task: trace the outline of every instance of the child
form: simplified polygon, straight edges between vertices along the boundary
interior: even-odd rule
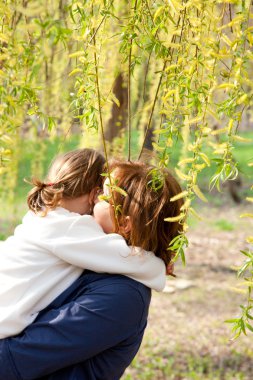
[[[124,274],[156,290],[162,290],[165,284],[165,264],[151,252],[143,252],[137,255],[131,254],[135,250],[128,247],[123,237],[116,234],[106,235],[102,229],[91,215],[97,191],[101,186],[102,180],[100,174],[103,170],[104,158],[98,153],[90,149],[81,149],[66,154],[57,158],[53,163],[49,172],[47,182],[33,181],[35,186],[28,195],[28,205],[30,210],[25,216],[21,225],[16,228],[14,234],[1,245],[0,266],[0,338],[17,334],[35,319],[39,311],[44,308],[77,279],[85,268],[98,272],[119,273]],[[123,219],[117,223],[119,233],[128,238],[129,228]],[[141,244],[142,248],[148,244]],[[131,242],[136,240],[127,239]]]

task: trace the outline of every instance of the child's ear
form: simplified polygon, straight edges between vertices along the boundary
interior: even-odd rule
[[[132,228],[132,224],[130,220],[130,217],[129,216],[125,216],[123,220],[120,227],[120,231],[125,234],[126,234],[130,233]]]

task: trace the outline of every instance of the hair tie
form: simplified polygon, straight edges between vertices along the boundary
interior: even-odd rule
[[[44,185],[49,186],[54,186],[54,183],[47,183]]]

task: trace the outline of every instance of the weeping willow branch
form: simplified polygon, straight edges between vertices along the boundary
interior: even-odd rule
[[[147,126],[145,132],[143,142],[139,155],[138,159],[140,159],[142,155],[144,149],[148,134],[151,124],[155,108],[158,97],[158,95],[161,85],[165,72],[166,67],[169,61],[165,60],[159,80],[155,95],[153,103]],[[168,56],[169,54],[171,58],[172,61],[173,52],[173,48],[169,48]],[[177,23],[177,27],[179,26],[181,18],[181,16],[180,16]],[[175,36],[174,34],[170,42],[174,42],[175,40]]]
[[[103,148],[107,166],[108,166],[108,155],[106,145],[104,129],[102,113],[101,100],[100,87],[99,82],[98,63],[97,55],[96,50],[96,37],[94,33],[93,37],[94,53],[95,74],[95,79],[97,95],[98,109],[100,124],[102,140]],[[93,11],[93,6],[92,8],[92,13]]]
[[[114,0],[111,0],[111,1],[101,21],[96,29],[93,34],[91,38],[90,39],[89,44],[93,41],[101,27],[108,16],[107,12],[108,12],[113,3]]]
[[[96,78],[95,78],[97,94],[98,108],[100,124],[102,140],[104,153],[108,172],[108,176],[111,192],[112,199],[114,207],[116,225],[117,224],[119,227],[118,222],[117,206],[116,204],[113,189],[113,180],[111,174],[109,170],[109,162],[107,150],[106,145],[104,129],[102,113],[101,98],[99,81],[98,62],[96,50],[96,37],[95,33],[93,37],[94,53],[95,73]],[[92,14],[93,12],[93,4],[92,6]]]
[[[147,126],[145,132],[143,142],[139,155],[138,159],[140,159],[142,155],[144,149],[148,134],[151,124],[154,111],[158,97],[158,95],[162,81],[164,74],[165,69],[167,64],[167,61],[165,61],[162,69],[162,73],[160,76],[160,77],[156,91],[153,103]]]
[[[131,127],[132,129],[131,121],[132,123],[131,116],[131,71],[132,57],[132,53],[133,37],[131,37],[130,40],[129,52],[128,63],[128,161],[130,161],[131,157]],[[134,14],[135,16],[137,5],[137,0],[135,0],[134,9]]]
[[[107,165],[108,167],[108,155],[106,145],[104,129],[102,113],[101,100],[100,90],[99,81],[98,67],[97,56],[96,52],[94,52],[94,58],[95,68],[96,80],[95,78],[96,83],[97,97],[98,104],[98,108],[100,124],[102,138],[103,148]],[[96,48],[95,35],[93,40],[94,44],[95,49]]]
[[[143,89],[143,93],[142,98],[143,96],[143,101],[145,104],[146,92],[147,82],[147,78],[150,62],[153,51],[153,49],[149,54],[145,70],[144,79]],[[155,26],[152,14],[148,4],[148,1],[146,0],[144,0],[144,2],[148,10],[149,15],[153,26],[154,28]],[[158,36],[158,30],[157,28],[155,35],[154,34],[154,38],[155,40]],[[159,38],[158,39],[159,41]]]

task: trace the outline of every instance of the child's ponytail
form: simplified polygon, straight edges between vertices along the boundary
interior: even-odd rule
[[[37,214],[46,215],[48,209],[55,209],[59,203],[63,196],[64,187],[55,188],[53,183],[45,183],[40,181],[39,179],[33,178],[31,183],[34,187],[29,191],[27,199],[27,203],[30,210]]]
[[[52,210],[59,206],[62,198],[69,199],[73,199],[90,193],[95,188],[102,186],[102,178],[100,174],[104,171],[104,167],[105,159],[100,153],[92,149],[85,148],[68,152],[57,157],[52,163],[46,180],[43,182],[35,178],[29,183],[34,186],[28,194],[27,200],[28,208],[35,213],[44,216],[46,215],[48,210]]]

